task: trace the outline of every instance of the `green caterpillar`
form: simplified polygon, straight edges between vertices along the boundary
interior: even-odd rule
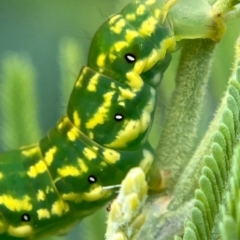
[[[176,41],[173,31],[164,14],[159,8],[155,9],[155,0],[130,2],[119,14],[113,16],[101,26],[95,35],[90,48],[88,58],[88,64],[82,68],[72,91],[67,109],[67,113],[47,135],[36,144],[0,154],[0,238],[6,240],[23,238],[28,239],[34,239],[53,234],[60,234],[66,231],[78,221],[84,217],[90,214],[116,196],[115,190],[109,186],[119,185],[129,170],[136,166],[141,166],[146,173],[149,169],[154,157],[154,152],[147,140],[148,134],[152,124],[156,102],[156,94],[155,89],[161,81],[163,74],[171,59],[169,52],[175,49]]]

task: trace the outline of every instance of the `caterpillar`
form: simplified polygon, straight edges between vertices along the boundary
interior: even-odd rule
[[[129,170],[138,165],[147,173],[154,158],[154,151],[148,141],[148,136],[153,120],[156,103],[156,90],[171,59],[171,52],[176,48],[176,40],[170,24],[164,14],[159,8],[155,9],[154,0],[146,1],[136,1],[127,5],[120,13],[109,18],[97,31],[92,41],[89,51],[87,65],[82,67],[71,94],[67,108],[67,112],[51,130],[38,143],[0,154],[0,238],[6,240],[21,239],[37,239],[47,235],[60,234],[66,231],[85,216],[89,215],[116,196],[116,190],[110,186],[119,185]]]

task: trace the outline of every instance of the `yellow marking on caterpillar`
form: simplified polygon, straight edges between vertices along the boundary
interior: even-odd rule
[[[89,138],[92,139],[94,138],[94,133],[93,132],[89,132]]]
[[[76,177],[74,176],[79,176],[81,173],[78,168],[68,165],[70,166],[65,166],[57,169],[58,174],[62,177],[72,176]]]
[[[148,104],[143,110],[143,112],[141,116],[141,121],[140,119],[141,125],[140,132],[144,132],[149,126],[149,124],[151,120],[151,113],[153,112],[154,106],[153,102],[151,100],[149,104],[148,102]]]
[[[32,209],[32,204],[30,202],[31,198],[30,197],[26,195],[21,199],[14,198],[10,195],[1,195],[0,198],[0,205],[3,205],[11,211],[17,211],[17,212],[25,210],[27,211],[31,211]]]
[[[39,149],[37,145],[36,147],[31,148],[27,150],[22,150],[21,152],[24,156],[29,157],[30,157],[36,154],[37,153],[39,153]]]
[[[144,58],[144,59],[139,60],[135,63],[134,68],[134,72],[140,75],[142,73],[145,66],[148,60],[148,58]]]
[[[128,81],[127,82],[128,86],[130,86],[133,90],[137,91],[140,90],[144,83],[141,77],[136,73],[132,71],[126,73],[126,77]]]
[[[146,37],[152,36],[150,35],[155,31],[156,27],[156,26],[158,23],[158,21],[152,16],[151,16],[144,21],[142,23],[139,29],[138,30],[140,34]]]
[[[54,192],[54,189],[52,187],[48,186],[47,186],[45,191],[46,193],[47,194],[51,192]]]
[[[114,24],[118,19],[122,18],[123,17],[119,14],[118,14],[114,16],[112,16],[109,20],[109,24],[110,26]]]
[[[43,190],[38,190],[37,196],[37,200],[40,201],[44,201],[46,198],[45,194]]]
[[[126,123],[126,127],[120,131],[119,132],[115,138],[115,140],[111,143],[104,145],[111,148],[114,147],[126,147],[129,142],[137,138],[141,130],[141,125],[139,120],[130,120]]]
[[[145,65],[143,69],[143,73],[144,72],[150,69],[151,68],[158,62],[159,58],[159,54],[158,50],[154,48],[151,52],[147,59],[147,63],[146,61]]]
[[[0,180],[3,179],[4,175],[1,171],[0,174]]]
[[[99,73],[103,73],[105,69],[103,68],[99,68],[98,71]]]
[[[150,69],[156,62],[165,58],[167,50],[168,51],[174,51],[174,50],[176,47],[176,42],[175,35],[164,40],[160,43],[160,45],[159,49],[153,49],[151,52],[143,69],[143,73],[144,72]]]
[[[86,147],[83,149],[83,153],[88,160],[91,160],[96,158],[97,157],[97,153],[95,151],[99,150],[98,149],[98,148],[94,146],[93,148],[94,150],[91,149]]]
[[[123,51],[121,50],[129,46],[129,43],[124,41],[119,41],[114,44],[113,45],[110,51],[111,52],[116,52],[114,51],[118,52]]]
[[[146,9],[146,8],[142,3],[141,6],[140,4],[136,10],[136,14],[139,15],[143,15],[145,13]]]
[[[73,117],[74,125],[78,128],[80,128],[81,122],[81,120],[77,111],[74,111],[73,113]]]
[[[125,26],[126,24],[125,20],[123,19],[121,19],[117,21],[113,24],[115,25],[110,25],[110,30],[115,33],[118,34],[120,34]]]
[[[7,232],[10,236],[19,237],[26,237],[30,236],[33,232],[33,230],[31,226],[30,225],[26,225],[17,227],[15,227],[11,225],[9,225]]]
[[[29,177],[34,178],[38,175],[44,173],[47,169],[47,167],[44,161],[43,160],[39,160],[39,162],[38,162],[34,165],[30,166],[29,171],[27,173]]]
[[[111,88],[112,89],[116,89],[116,86],[114,82],[111,82],[111,86],[110,84]]]
[[[151,152],[147,151],[149,150],[144,149],[143,152],[143,156],[144,156],[139,165],[139,167],[141,167],[146,174],[149,170],[151,166],[154,159],[154,157]]]
[[[136,19],[136,14],[132,13],[130,14],[128,14],[125,16],[126,20],[131,21],[135,21]]]
[[[99,73],[95,73],[93,77],[89,79],[89,84],[88,82],[87,90],[91,92],[96,92],[97,90],[96,86],[97,86],[100,74]]]
[[[120,94],[120,99],[123,100],[130,100],[132,99],[137,95],[130,90],[131,89],[125,89],[120,87],[117,89],[119,89],[121,96]]]
[[[63,195],[61,196],[63,200],[67,201],[71,201],[77,203],[82,202],[83,200],[83,198],[82,193],[77,193],[72,192],[68,193],[61,194]]]
[[[86,79],[85,78],[85,75],[87,71],[87,67],[84,67],[84,68],[77,81],[75,85],[77,88],[81,88],[82,86],[82,80]]]
[[[65,117],[60,120],[57,125],[57,127],[60,131],[64,126],[65,128],[65,125],[69,122],[68,117],[65,116]]]
[[[105,167],[107,167],[107,163],[104,161],[103,160],[100,164],[100,166]]]
[[[149,126],[149,124],[151,120],[151,113],[153,112],[155,104],[155,98],[154,100],[155,92],[155,91],[151,89],[152,95],[153,97],[151,98],[143,109],[141,116],[140,123],[141,121],[141,127],[140,132],[144,132]]]
[[[86,172],[84,173],[88,172],[88,167],[83,160],[79,158],[78,160],[78,164],[82,172]]]
[[[96,125],[101,124],[103,124],[105,119],[109,116],[108,115],[109,108],[111,105],[112,95],[113,97],[114,93],[115,92],[111,91],[109,92],[108,92],[103,95],[104,101],[102,105],[102,106],[99,107],[96,112],[90,120],[86,123],[86,127],[89,129],[93,129]]]
[[[160,47],[158,52],[159,56],[159,60],[161,60],[165,57],[167,49],[169,51],[174,51],[176,47],[176,41],[175,36],[171,36],[173,37],[170,37],[164,40],[160,43]]]
[[[160,9],[155,9],[154,12],[154,16],[156,19],[160,19],[161,17],[162,12],[161,11]]]
[[[114,62],[116,59],[117,58],[116,55],[110,53],[109,56],[109,60],[110,58],[111,62]]]
[[[38,218],[39,220],[44,219],[48,219],[52,216],[51,215],[48,209],[44,208],[46,209],[39,209],[37,210]]]
[[[136,38],[140,36],[137,31],[131,30],[126,30],[125,38],[128,43],[130,43]]]
[[[149,112],[147,111],[143,111],[142,115],[141,116],[140,123],[141,121],[141,127],[140,131],[141,133],[145,131],[149,126],[149,124],[151,120],[151,116]]]
[[[108,191],[103,191],[102,186],[98,185],[100,186],[94,187],[88,192],[84,192],[83,195],[83,200],[91,202],[91,201],[95,201],[105,197],[109,194]]]
[[[145,4],[149,6],[155,4],[156,2],[156,0],[148,0],[144,2],[146,3]]]
[[[60,216],[64,214],[64,213],[69,211],[69,207],[68,204],[61,200],[57,200],[56,202],[55,200],[55,204],[54,202],[51,209],[51,213],[54,215],[56,215]]]
[[[116,151],[109,149],[105,149],[107,150],[103,151],[104,161],[105,161],[110,164],[115,164],[119,159],[120,161],[120,154]]]
[[[7,226],[4,221],[0,221],[0,234],[4,234],[2,233],[6,232],[7,228]],[[1,218],[2,218],[2,217],[1,216]]]
[[[79,138],[80,133],[78,129],[74,127],[75,128],[71,128],[67,133],[68,138],[70,141],[74,141],[78,138]]]
[[[125,107],[125,102],[121,101],[122,102],[118,102],[119,106],[121,106]]]
[[[99,67],[104,67],[105,66],[106,54],[102,53],[97,57],[97,61],[96,62]]]
[[[48,166],[50,166],[53,160],[54,160],[54,156],[57,150],[57,148],[58,147],[54,146],[53,147],[49,149],[46,153],[44,158],[47,165]]]
[[[62,121],[57,124],[57,127],[60,131],[62,128],[63,126],[64,128],[64,122]]]

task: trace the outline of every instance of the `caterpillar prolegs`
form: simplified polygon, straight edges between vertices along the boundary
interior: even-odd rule
[[[97,31],[90,46],[87,65],[82,68],[72,91],[67,108],[67,113],[47,135],[36,144],[0,154],[0,239],[36,239],[46,235],[59,234],[64,228],[68,228],[84,217],[92,213],[115,196],[115,190],[107,187],[120,184],[128,171],[135,166],[140,166],[146,173],[149,169],[154,157],[154,152],[147,139],[152,124],[156,102],[156,88],[160,82],[163,74],[171,59],[169,52],[175,49],[176,42],[171,26],[165,16],[165,12],[155,7],[153,0],[129,3],[120,13],[109,18]]]

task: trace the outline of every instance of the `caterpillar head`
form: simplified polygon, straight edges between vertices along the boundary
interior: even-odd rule
[[[154,22],[155,25],[151,27],[151,33],[142,34],[136,26],[125,19],[123,14],[119,14],[112,17],[99,28],[92,42],[89,53],[88,64],[91,68],[118,81],[125,83],[134,89],[140,88],[143,83],[142,81],[146,82],[155,87],[160,82],[161,78],[156,82],[152,83],[150,78],[143,79],[142,74],[152,69],[156,63],[164,61],[163,67],[157,70],[164,72],[170,60],[169,58],[166,59],[166,53],[170,47],[175,46],[175,39],[172,37],[168,27]],[[155,37],[160,32],[161,36]],[[144,28],[148,29],[148,25]],[[153,24],[151,21],[149,24]]]

